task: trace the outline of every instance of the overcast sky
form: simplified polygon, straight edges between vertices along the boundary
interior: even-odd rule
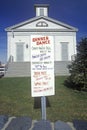
[[[15,24],[17,24],[33,17],[35,17],[34,3],[35,4],[49,4],[49,17],[53,18],[57,20],[65,23],[75,27],[79,29],[79,31],[77,33],[77,40],[79,40],[83,37],[86,37],[87,35],[87,0],[0,0],[0,61],[5,62],[6,62],[7,44],[5,28],[6,28]]]

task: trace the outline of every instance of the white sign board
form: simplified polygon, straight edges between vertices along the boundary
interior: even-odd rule
[[[55,92],[54,87],[54,47],[53,36],[48,36],[36,35],[32,35],[31,38],[31,93],[32,97],[47,96],[54,95]]]

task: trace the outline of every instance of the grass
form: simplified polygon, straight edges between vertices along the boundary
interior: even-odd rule
[[[4,78],[0,79],[0,114],[3,114],[11,116],[29,116],[33,119],[37,119],[37,120],[41,119],[41,109],[35,109],[34,106],[34,98],[31,97],[31,91],[30,78],[26,77],[21,77],[19,78]],[[56,94],[53,96],[49,96],[48,98],[50,105],[50,107],[47,107],[47,119],[53,121],[59,120],[66,121],[71,121],[74,119],[82,119],[87,120],[87,92],[79,92],[65,87],[63,84],[66,77],[56,77],[55,80],[55,86]]]

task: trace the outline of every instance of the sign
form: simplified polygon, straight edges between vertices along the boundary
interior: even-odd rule
[[[32,97],[47,96],[54,95],[55,92],[54,87],[54,47],[53,36],[48,36],[36,35],[32,35],[31,38],[31,93]]]

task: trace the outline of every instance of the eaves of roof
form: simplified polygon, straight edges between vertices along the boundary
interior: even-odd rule
[[[31,31],[29,30],[33,31],[35,29],[31,29],[25,30],[27,29],[20,30],[16,28],[18,28],[22,26],[33,22],[39,20],[43,18],[43,19],[53,23],[64,27],[68,29],[63,29],[62,31],[78,31],[78,29],[74,27],[59,21],[52,18],[43,16],[44,17],[40,16],[38,17],[34,17],[25,21],[15,25],[9,27],[4,30],[8,32],[11,31]],[[50,29],[52,30],[56,30],[61,31],[60,29]],[[44,29],[37,29],[39,30],[43,30],[44,32]],[[46,32],[46,29],[45,30]],[[49,30],[49,29],[48,28],[48,30]]]
[[[76,30],[64,29],[16,29],[12,30],[7,31],[9,32],[76,32]]]

